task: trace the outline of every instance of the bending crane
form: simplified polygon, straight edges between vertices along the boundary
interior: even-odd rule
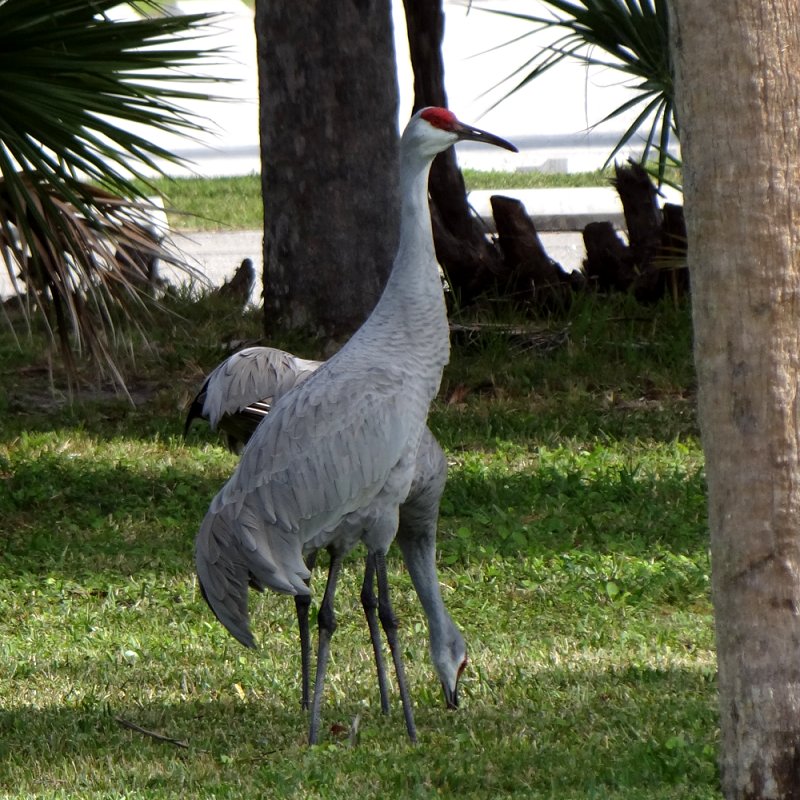
[[[400,142],[400,237],[393,268],[383,293],[370,317],[336,355],[278,400],[252,436],[233,475],[212,502],[196,538],[196,568],[205,597],[221,622],[243,645],[254,646],[247,610],[248,585],[296,595],[308,595],[310,573],[302,557],[326,547],[331,554],[327,584],[319,612],[319,638],[309,743],[317,742],[321,699],[335,620],[333,598],[343,558],[361,540],[367,548],[364,588],[371,592],[377,579],[378,615],[392,655],[409,738],[416,742],[416,732],[397,635],[397,623],[390,599],[385,556],[398,530],[400,505],[410,492],[416,459],[430,403],[437,391],[449,353],[447,317],[433,244],[427,187],[432,158],[459,140],[480,141],[514,150],[514,146],[496,136],[461,123],[445,108],[424,108],[410,119]]]

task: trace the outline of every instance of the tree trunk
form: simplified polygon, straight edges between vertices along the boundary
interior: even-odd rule
[[[432,165],[429,185],[434,236],[437,258],[444,269],[453,290],[461,303],[469,303],[480,293],[494,287],[494,278],[500,273],[501,259],[499,250],[487,241],[482,223],[470,210],[466,197],[466,190],[462,174],[458,168],[454,147],[437,156]],[[414,111],[427,106],[447,106],[441,45],[444,33],[444,19],[442,0],[403,0],[407,24],[410,57],[414,74]]]
[[[397,240],[397,80],[389,0],[341,0],[333,10],[327,0],[310,0],[300,3],[281,0],[256,1],[264,226],[264,287],[266,331],[296,330],[326,338],[339,338],[353,332],[373,309],[391,268]]]
[[[800,6],[793,0],[758,3],[742,0],[710,4],[701,0],[673,0],[671,29],[684,166],[684,188],[692,287],[700,419],[706,462],[719,676],[723,790],[727,798],[800,798],[800,427],[798,391],[800,384],[800,160]]]

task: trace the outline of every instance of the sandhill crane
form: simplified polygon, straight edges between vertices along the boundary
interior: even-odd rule
[[[430,403],[436,393],[450,352],[447,317],[432,236],[427,183],[433,157],[461,139],[479,141],[516,151],[515,147],[501,138],[461,123],[449,110],[429,107],[414,114],[400,140],[400,230],[398,250],[385,288],[372,314],[339,352],[277,401],[251,437],[231,478],[213,500],[197,534],[195,553],[198,579],[211,608],[230,633],[247,646],[254,646],[247,610],[248,585],[296,595],[308,595],[310,573],[302,557],[326,547],[331,555],[327,583],[318,614],[319,632],[317,660],[308,743],[318,741],[321,698],[335,623],[334,594],[343,558],[361,540],[368,549],[362,594],[371,593],[377,580],[378,616],[392,656],[409,739],[416,742],[416,732],[397,635],[397,622],[390,599],[385,553],[398,532],[400,503],[408,496]]]
[[[435,560],[436,534],[439,506],[446,479],[447,463],[443,451],[427,427],[417,450],[414,476],[408,496],[400,505],[397,539],[428,620],[430,653],[443,689],[447,708],[458,706],[458,680],[466,662],[466,648],[463,637],[444,606],[440,593]],[[201,418],[226,434],[228,447],[238,454],[275,401],[318,368],[323,362],[302,359],[282,350],[266,347],[249,347],[234,354],[220,364],[209,374],[189,408],[184,428],[184,437],[195,419]],[[301,706],[308,708],[310,648],[308,621],[309,599],[308,595],[296,595],[295,599],[301,646]],[[376,660],[382,711],[388,711],[388,692],[373,598],[368,594],[362,598]],[[305,562],[311,570],[317,553],[309,553]]]
[[[189,408],[184,428],[185,438],[193,421],[198,418],[205,419],[213,430],[221,430],[226,436],[228,447],[232,452],[240,453],[261,420],[265,417],[276,400],[315,371],[323,362],[303,359],[285,351],[274,348],[258,346],[246,348],[235,353],[221,363],[209,374]]]

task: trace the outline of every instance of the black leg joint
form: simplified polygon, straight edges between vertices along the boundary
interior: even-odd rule
[[[378,614],[382,627],[387,633],[390,631],[395,632],[398,630],[399,626],[398,622],[391,605],[389,601],[384,602],[382,597],[378,605]]]
[[[336,617],[332,607],[330,607],[323,603],[318,612],[318,629],[327,631],[330,636],[335,632],[337,625]]]
[[[374,610],[378,608],[378,600],[374,588],[373,582],[369,582],[365,581],[362,585],[360,597],[362,606],[365,611],[370,610]]]

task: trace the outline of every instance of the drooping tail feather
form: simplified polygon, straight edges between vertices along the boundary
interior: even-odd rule
[[[247,565],[235,546],[230,526],[223,515],[209,512],[204,519],[196,540],[195,553],[196,568],[202,595],[217,618],[234,637],[247,647],[256,647],[249,625],[248,594],[250,575]]]
[[[293,556],[287,561],[274,559],[269,549],[268,538],[262,530],[248,528],[247,521],[250,515],[240,510],[238,519],[230,519],[233,510],[230,506],[217,511],[212,508],[205,516],[196,539],[195,552],[196,570],[204,598],[218,619],[235,638],[246,646],[254,648],[255,644],[249,625],[248,590],[251,586],[259,590],[268,587],[276,591],[289,594],[308,593],[309,589],[304,582],[310,575],[298,551],[299,564],[293,564]]]
[[[208,384],[207,378],[202,387],[192,402],[188,410],[183,432],[183,438],[186,439],[191,426],[194,420],[200,418],[204,418],[204,406]]]
[[[259,423],[270,412],[270,403],[264,400],[257,400],[242,408],[235,410],[226,411],[217,419],[212,419],[207,412],[205,407],[208,394],[210,378],[208,378],[188,408],[182,436],[185,440],[195,419],[202,419],[209,423],[213,431],[218,429],[226,434],[228,448],[235,453],[240,453],[251,437]]]

